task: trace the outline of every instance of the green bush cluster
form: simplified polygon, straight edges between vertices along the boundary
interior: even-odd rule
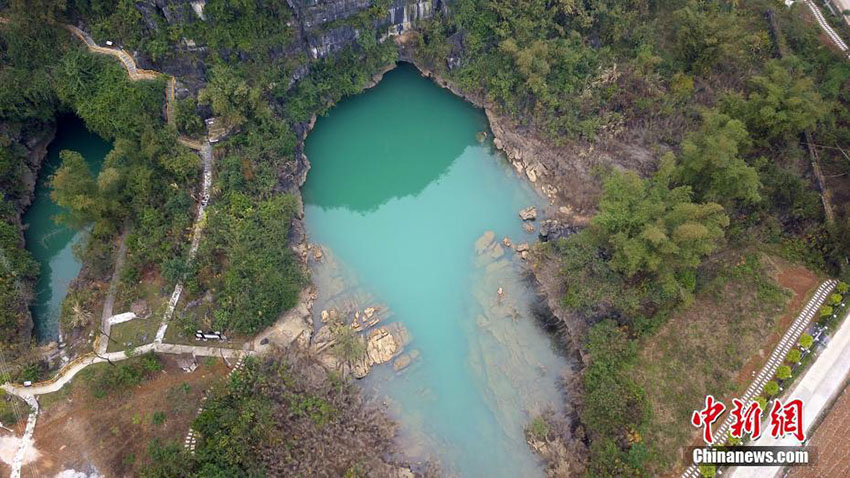
[[[95,398],[102,399],[114,393],[124,391],[131,387],[139,384],[146,378],[162,369],[162,364],[159,358],[151,351],[141,356],[117,363],[107,363],[94,370],[87,370],[83,372],[90,391]]]

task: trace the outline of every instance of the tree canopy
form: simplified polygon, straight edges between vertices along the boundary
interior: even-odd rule
[[[703,120],[700,129],[688,135],[683,142],[681,148],[680,164],[675,174],[677,182],[691,186],[697,199],[703,201],[713,201],[732,207],[736,201],[746,204],[751,204],[760,200],[759,189],[761,185],[757,170],[748,165],[741,156],[741,150],[745,148],[749,140],[747,131],[743,123],[719,112],[709,110],[703,113]]]

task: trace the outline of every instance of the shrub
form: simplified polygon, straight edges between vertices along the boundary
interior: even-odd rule
[[[550,425],[542,415],[537,415],[529,424],[526,429],[526,433],[530,436],[538,440],[546,440],[546,439],[550,432]]]
[[[165,423],[166,419],[166,415],[163,411],[158,411],[152,414],[152,421],[153,425],[159,426]]]
[[[800,347],[804,349],[809,349],[813,344],[813,338],[810,334],[804,333],[801,337],[799,343]]]
[[[85,377],[93,396],[99,399],[103,398],[113,392],[125,389],[139,384],[152,373],[162,369],[159,359],[154,353],[150,352],[137,359],[131,359],[119,364],[108,364],[99,369],[86,373]]]
[[[792,373],[791,369],[789,366],[783,365],[778,368],[775,376],[781,380],[785,380],[791,377]]]
[[[366,343],[362,336],[349,327],[343,324],[331,326],[332,334],[336,343],[333,347],[333,352],[341,359],[351,362],[358,361],[365,357],[366,353]]]
[[[787,361],[791,363],[799,363],[802,357],[802,353],[799,349],[794,349],[790,350],[786,358]]]
[[[765,384],[764,388],[764,392],[768,397],[772,397],[776,395],[779,391],[779,386],[777,382],[771,380]]]
[[[728,446],[739,446],[743,444],[743,442],[742,438],[733,436],[732,435],[730,431],[729,433],[725,444]]]

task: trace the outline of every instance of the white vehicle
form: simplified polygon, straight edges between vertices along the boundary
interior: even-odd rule
[[[222,335],[219,331],[213,332],[208,332],[206,333],[200,330],[195,333],[196,340],[204,340],[202,341],[214,340],[225,341],[226,337]]]
[[[107,40],[105,43],[106,45],[111,47],[112,45],[113,47],[113,42],[111,40]]]
[[[23,382],[24,387],[31,387],[33,382],[28,380]]]

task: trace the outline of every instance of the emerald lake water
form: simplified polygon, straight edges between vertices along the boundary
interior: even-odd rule
[[[401,426],[399,443],[410,460],[436,459],[447,476],[529,477],[543,475],[542,467],[525,442],[523,428],[534,415],[561,402],[558,379],[566,364],[532,314],[534,294],[522,275],[522,262],[513,251],[499,245],[504,236],[516,243],[531,242],[535,236],[524,231],[517,210],[543,201],[494,150],[490,138],[480,143],[475,135],[488,130],[485,114],[433,84],[408,65],[400,65],[371,90],[342,102],[318,122],[306,141],[306,153],[312,165],[303,192],[308,239],[326,250],[324,262],[315,266],[313,277],[320,290],[313,312],[355,301],[362,307],[378,302],[389,314],[381,324],[400,321],[413,336],[404,352],[418,355],[409,367],[397,373],[390,364],[376,366],[362,382],[367,395],[386,404]],[[476,241],[487,231],[495,232],[495,244],[476,252]],[[505,291],[501,300],[496,293],[500,286]]]
[[[56,138],[49,146],[36,183],[34,201],[23,217],[23,223],[29,227],[25,230],[26,247],[41,266],[31,310],[34,322],[36,339],[40,342],[56,340],[60,331],[58,327],[61,305],[70,284],[80,271],[81,264],[73,255],[73,245],[80,241],[84,233],[56,223],[53,219],[64,211],[50,199],[49,178],[61,164],[60,151],[67,149],[81,153],[94,173],[99,171],[102,161],[111,148],[110,144],[87,130],[81,119],[67,115],[58,120]]]

